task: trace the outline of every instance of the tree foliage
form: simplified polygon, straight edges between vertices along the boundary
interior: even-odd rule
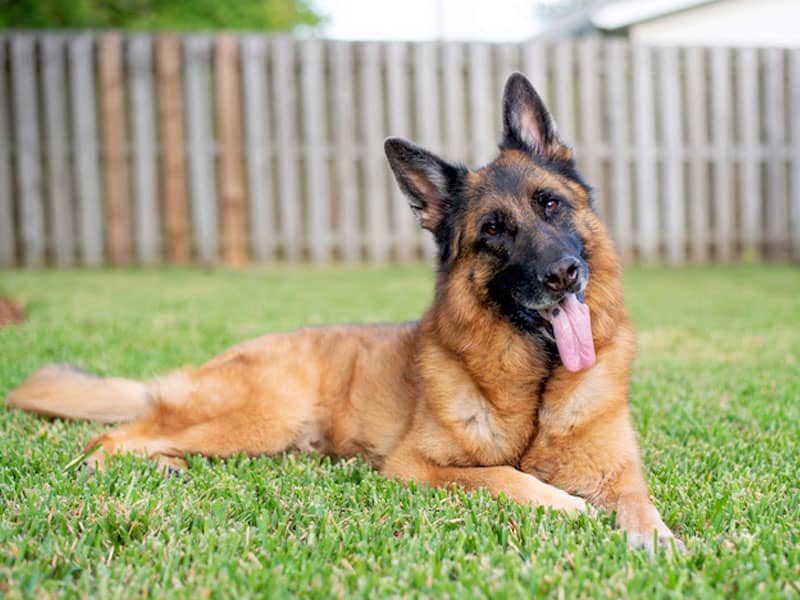
[[[314,26],[323,19],[312,8],[309,0],[0,0],[0,28],[113,28],[117,29],[195,31],[218,29],[264,31],[290,30],[299,25]]]

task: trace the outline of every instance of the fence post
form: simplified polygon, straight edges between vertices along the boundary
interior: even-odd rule
[[[41,38],[44,121],[46,136],[47,160],[47,185],[50,245],[55,264],[62,266],[68,266],[74,264],[75,244],[73,213],[72,182],[69,171],[69,160],[67,105],[64,101],[65,79],[65,38],[58,34],[45,34]]]
[[[389,232],[386,198],[387,182],[387,171],[383,150],[383,141],[385,134],[383,126],[382,111],[384,100],[382,91],[380,54],[381,46],[376,42],[366,42],[361,47],[361,99],[364,104],[362,111],[362,129],[365,155],[363,161],[365,174],[364,181],[365,185],[364,192],[367,233],[367,253],[370,260],[376,263],[385,263],[389,255]]]
[[[101,35],[98,41],[98,52],[101,112],[101,125],[103,140],[103,163],[106,209],[106,226],[109,258],[112,264],[128,264],[131,260],[131,236],[129,198],[129,182],[127,158],[127,148],[128,144],[126,118],[125,93],[123,82],[122,40],[120,34],[112,31]]]
[[[211,38],[203,35],[193,35],[183,38],[184,54],[186,96],[185,115],[187,126],[187,144],[194,237],[197,256],[204,264],[212,264],[218,261],[219,229],[215,158],[215,144],[212,121],[213,111],[212,101],[213,97],[211,82]]]
[[[800,105],[800,49],[792,49],[790,53],[789,63],[790,87],[790,106],[794,108],[790,111],[791,123],[791,144],[790,149],[791,157],[791,194],[790,198],[791,206],[790,216],[791,220],[791,232],[792,256],[793,260],[800,260],[800,110],[797,109]]]
[[[132,188],[133,192],[134,234],[137,258],[141,263],[152,264],[159,261],[161,244],[158,211],[159,198],[156,171],[157,158],[156,154],[157,144],[155,126],[155,103],[153,85],[153,39],[148,35],[136,35],[129,38],[127,50],[128,77],[131,105],[130,111],[133,155],[132,160],[133,169]]]
[[[683,262],[685,257],[685,191],[683,169],[683,135],[681,82],[678,49],[670,47],[659,48],[660,83],[663,160],[662,195],[664,222],[664,236],[667,262],[676,266]]]
[[[581,41],[578,46],[579,72],[579,85],[581,140],[578,158],[587,181],[595,190],[594,198],[601,216],[608,218],[606,202],[605,182],[600,158],[601,134],[604,95],[601,93],[599,83],[601,74],[599,57],[601,49],[596,38],[592,37]]]
[[[706,50],[699,48],[689,48],[686,52],[686,85],[689,165],[688,175],[689,179],[688,193],[690,226],[690,256],[695,263],[702,263],[707,260],[709,249],[709,204],[710,194],[708,178],[708,142],[706,76],[705,62]]]
[[[99,155],[97,132],[97,116],[94,77],[94,38],[89,34],[80,34],[69,39],[69,64],[73,135],[73,155],[74,159],[76,188],[80,218],[79,223],[82,262],[87,265],[98,265],[103,261],[104,251],[102,208],[100,188],[100,176],[98,163]]]
[[[785,121],[784,50],[776,48],[766,49],[764,54],[765,64],[765,103],[769,108],[765,113],[767,141],[766,182],[767,186],[766,207],[767,255],[774,260],[785,260],[788,256],[788,234],[789,214],[787,210],[786,162],[784,155],[785,139]]]
[[[166,258],[170,263],[181,264],[188,263],[191,258],[191,248],[186,170],[186,153],[184,137],[184,110],[180,42],[175,34],[161,34],[156,41],[156,67],[158,82],[158,112],[161,149],[159,165],[160,171],[160,183],[165,235]]]
[[[7,111],[9,105],[5,74],[6,65],[8,37],[0,34],[0,78],[0,266],[13,266],[16,262],[16,236],[14,221],[12,182],[10,169],[11,143],[9,132],[9,117]]]
[[[622,260],[631,259],[633,242],[630,166],[631,141],[629,119],[630,112],[629,89],[627,78],[629,63],[628,56],[629,46],[619,41],[608,42],[606,49],[606,94],[609,113],[609,158],[610,166],[609,209],[606,217]]]
[[[759,79],[757,51],[753,48],[739,48],[736,53],[737,89],[739,110],[737,115],[740,133],[738,143],[740,147],[740,174],[741,226],[739,230],[743,248],[748,253],[759,255],[763,241],[760,205],[761,194],[760,160],[758,155],[760,146],[759,107]]]
[[[323,45],[317,40],[307,40],[303,45],[301,57],[301,106],[303,117],[303,134],[305,149],[305,163],[307,226],[311,261],[318,263],[327,263],[330,258],[330,227],[331,223],[329,207],[330,202],[326,156],[327,138],[324,100],[326,96],[323,75]]]
[[[575,84],[574,68],[575,64],[574,57],[574,45],[572,39],[562,39],[555,42],[554,55],[554,74],[555,102],[549,107],[558,126],[559,132],[563,139],[570,141],[575,140],[576,129],[575,124]]]
[[[712,143],[714,174],[713,180],[714,198],[715,233],[716,259],[729,262],[734,257],[733,238],[734,228],[732,166],[730,158],[731,131],[732,127],[730,65],[728,49],[714,47],[711,51],[712,119]]]
[[[387,105],[389,125],[389,135],[395,136],[412,137],[410,119],[410,108],[408,78],[408,45],[403,42],[391,42],[386,45],[387,86]],[[394,231],[396,258],[402,262],[408,262],[416,258],[419,236],[412,212],[405,198],[392,178],[390,184],[391,191],[389,198],[391,205],[391,212],[394,218]]]
[[[550,90],[548,74],[548,48],[543,41],[531,41],[526,43],[523,52],[523,67],[524,71],[539,95],[546,105],[551,106],[549,91]]]
[[[441,118],[439,112],[438,68],[437,43],[433,42],[419,42],[413,45],[412,58],[412,63],[414,83],[414,101],[412,114],[416,117],[414,125],[416,142],[435,153],[440,153],[441,132],[440,128]],[[422,246],[424,255],[429,262],[433,262],[436,252],[435,244],[431,236],[424,233],[422,239]]]
[[[637,227],[637,244],[641,259],[648,264],[658,260],[659,237],[658,198],[655,146],[654,96],[651,48],[635,45],[631,48],[633,52],[633,71],[634,113],[636,148],[635,152],[636,170],[636,198],[638,222]]]
[[[493,116],[490,83],[490,45],[478,42],[469,44],[468,74],[469,78],[469,106],[470,120],[468,124],[471,135],[471,163],[477,165],[486,161],[495,141],[495,130],[499,128],[499,123],[494,123]]]
[[[222,231],[223,257],[228,265],[240,265],[245,263],[248,258],[246,226],[245,183],[242,152],[243,148],[242,127],[241,80],[239,74],[239,58],[238,39],[231,34],[223,34],[216,37],[214,60],[214,85],[216,101],[216,118],[220,140],[219,165],[219,194]]]
[[[247,35],[242,40],[242,72],[245,118],[245,123],[250,229],[253,257],[259,261],[273,260],[275,247],[274,196],[273,192],[272,155],[274,149],[269,121],[270,107],[267,82],[266,39],[263,35]]]
[[[35,53],[35,38],[29,34],[16,34],[11,37],[11,69],[13,85],[13,103],[15,118],[17,191],[23,260],[26,266],[34,266],[43,265],[45,258],[45,231],[42,195],[41,151],[39,139],[39,124]]]
[[[353,263],[359,261],[361,256],[362,236],[359,225],[359,188],[356,167],[358,157],[355,138],[355,103],[353,73],[354,69],[352,52],[353,44],[348,42],[333,42],[331,49],[331,81],[336,81],[335,90],[331,90],[333,106],[332,119],[335,158],[334,163],[336,197],[338,201],[338,245],[344,262]]]
[[[520,46],[516,43],[505,42],[494,45],[495,55],[495,80],[496,82],[494,86],[495,96],[499,97],[509,76],[513,72],[521,70],[520,51]],[[500,120],[502,117],[502,106],[498,104],[497,124],[496,129],[499,127]]]
[[[301,197],[298,184],[297,162],[298,158],[295,102],[296,102],[294,41],[288,36],[280,36],[271,43],[274,103],[276,114],[281,116],[276,119],[276,139],[278,151],[278,196],[280,211],[281,237],[284,254],[284,258],[290,262],[298,262],[302,257],[301,222]]]

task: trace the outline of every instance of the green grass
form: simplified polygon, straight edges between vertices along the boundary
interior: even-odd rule
[[[668,524],[688,544],[689,553],[676,559],[630,551],[608,517],[575,519],[492,499],[485,493],[451,493],[386,481],[358,460],[336,461],[314,455],[221,461],[192,457],[190,482],[162,481],[144,459],[127,456],[93,479],[65,468],[98,425],[45,420],[0,407],[0,595],[133,596],[327,596],[446,595],[450,597],[615,597],[643,595],[662,597],[798,597],[800,584],[800,272],[795,267],[749,267],[627,271],[627,299],[638,326],[640,346],[632,388],[632,404],[653,495]],[[423,268],[284,270],[206,272],[199,270],[0,272],[0,290],[24,302],[30,318],[24,325],[0,329],[0,397],[43,362],[67,361],[97,372],[146,378],[187,363],[200,363],[243,338],[313,323],[412,319],[431,299],[431,275]]]

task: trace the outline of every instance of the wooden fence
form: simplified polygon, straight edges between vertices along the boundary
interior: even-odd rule
[[[0,32],[0,265],[140,264],[193,262],[239,264],[251,261],[415,261],[431,253],[391,178],[381,149],[385,135],[403,135],[452,159],[478,165],[492,158],[500,125],[500,93],[511,70],[524,70],[547,101],[565,138],[574,144],[584,174],[596,190],[597,204],[626,260],[679,263],[735,260],[744,255],[782,260],[800,258],[800,50],[641,47],[618,40],[589,39],[517,44],[457,43],[350,43],[251,35],[145,35]]]

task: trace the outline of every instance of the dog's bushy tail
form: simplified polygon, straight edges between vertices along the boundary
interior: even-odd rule
[[[105,423],[123,422],[135,420],[147,414],[150,408],[147,384],[127,379],[98,377],[67,365],[52,364],[43,367],[34,372],[18,387],[9,393],[7,402],[9,406],[46,416],[80,420],[89,420]]]

